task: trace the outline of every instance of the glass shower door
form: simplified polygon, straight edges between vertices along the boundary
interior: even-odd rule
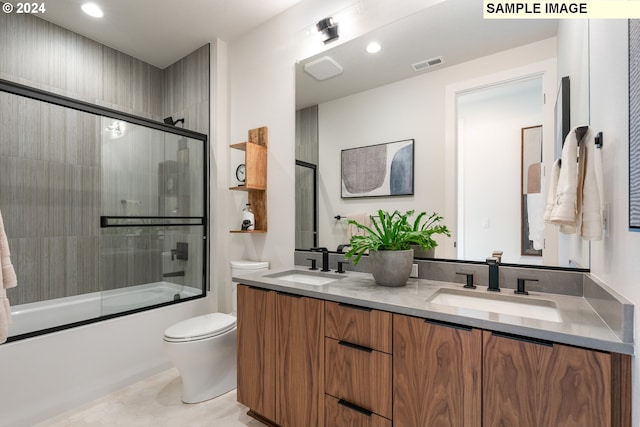
[[[107,118],[102,119],[102,187],[100,258],[101,311],[104,316],[203,295],[205,291],[205,266],[204,259],[206,234],[205,223],[205,146],[204,141]]]

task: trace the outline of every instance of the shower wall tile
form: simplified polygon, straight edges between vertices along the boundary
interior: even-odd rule
[[[191,247],[201,247],[200,234],[184,234],[175,238],[171,247],[160,236],[128,237],[103,235],[99,225],[100,207],[115,215],[126,213],[127,207],[121,203],[122,199],[140,199],[144,214],[158,214],[158,166],[169,152],[175,157],[177,145],[174,141],[165,153],[164,133],[140,128],[133,135],[117,140],[102,141],[107,126],[100,117],[0,92],[0,195],[0,202],[20,286],[8,291],[13,305],[161,280],[161,253],[175,246],[175,241],[187,241]],[[205,133],[209,132],[209,45],[204,46],[166,70],[162,70],[33,16],[2,14],[0,20],[0,77],[37,88],[157,120],[169,115],[185,117],[185,127]],[[187,274],[192,276],[203,267],[198,253],[187,265]],[[132,169],[132,159],[139,160]]]

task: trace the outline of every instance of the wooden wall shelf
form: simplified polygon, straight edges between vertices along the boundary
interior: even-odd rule
[[[229,148],[240,150],[245,152],[245,160],[246,174],[245,185],[230,187],[229,189],[233,191],[242,191],[248,193],[248,200],[255,217],[255,230],[231,230],[232,233],[265,233],[267,230],[267,159],[268,131],[267,126],[248,130],[248,141],[239,143],[231,144]]]

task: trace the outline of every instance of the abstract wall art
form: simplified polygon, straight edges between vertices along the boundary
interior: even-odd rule
[[[399,141],[341,150],[341,197],[346,198],[414,195],[414,139],[408,139]]]

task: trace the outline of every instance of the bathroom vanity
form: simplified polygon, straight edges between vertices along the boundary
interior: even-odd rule
[[[513,295],[513,290],[505,289],[498,295],[486,292],[486,286],[473,290],[462,289],[462,284],[412,278],[404,288],[386,288],[376,285],[370,274],[354,272],[344,274],[312,272],[303,267],[292,267],[236,278],[242,285],[238,286],[238,399],[258,418],[283,427],[310,426],[466,426],[631,426],[631,363],[633,343],[621,340],[583,297],[532,292],[527,296]]]

